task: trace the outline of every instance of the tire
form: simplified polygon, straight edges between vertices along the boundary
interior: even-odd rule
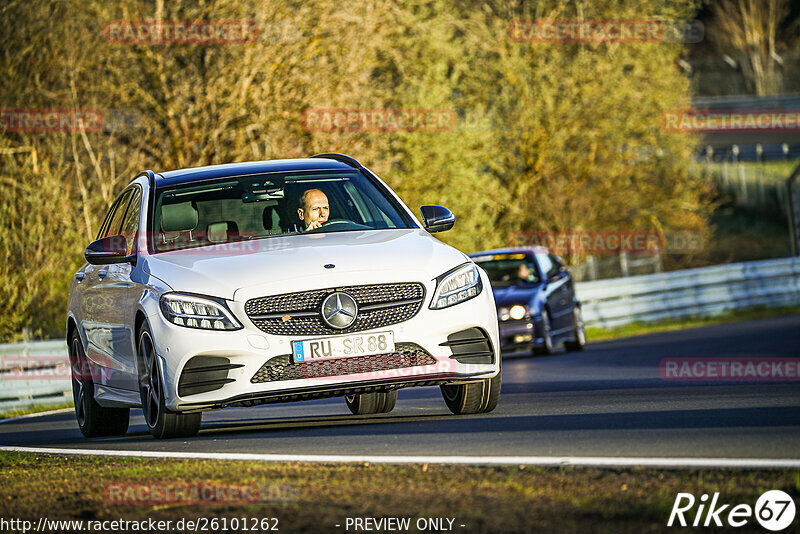
[[[485,413],[491,412],[498,405],[502,380],[502,369],[494,378],[463,384],[450,384],[441,386],[442,395],[448,407],[453,414],[459,415]]]
[[[140,395],[144,417],[149,430],[156,439],[164,439],[195,436],[199,430],[202,417],[202,412],[188,414],[172,412],[166,409],[163,380],[157,358],[152,337],[148,327],[145,323],[139,332],[137,346],[137,363]]]
[[[345,396],[345,400],[350,411],[355,415],[363,415],[384,413],[388,413],[392,411],[396,405],[398,390],[393,390],[386,392],[375,392],[362,394],[350,395]]]
[[[82,434],[88,438],[103,436],[116,436],[126,434],[129,425],[130,408],[110,408],[99,405],[94,398],[94,386],[89,363],[77,333],[74,333],[70,339],[69,354],[71,368],[73,396],[76,418]]]
[[[533,353],[536,355],[551,355],[554,351],[554,347],[552,339],[550,318],[547,310],[543,310],[541,314],[542,318],[542,332],[543,344],[540,346],[534,347]]]
[[[583,322],[581,309],[576,306],[574,311],[573,326],[573,341],[565,342],[564,345],[567,351],[571,352],[576,351],[582,351],[586,344],[586,338],[584,322]]]

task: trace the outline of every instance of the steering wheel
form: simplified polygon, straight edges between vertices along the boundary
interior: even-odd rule
[[[339,229],[331,227],[339,227],[342,229],[348,228],[354,230],[370,229],[370,227],[345,219],[333,219],[324,223],[319,227],[306,231],[306,233],[311,233],[319,231],[334,230]]]
[[[327,221],[320,226],[324,226],[322,227],[344,224],[356,224],[352,222],[352,221],[344,219],[334,219]]]

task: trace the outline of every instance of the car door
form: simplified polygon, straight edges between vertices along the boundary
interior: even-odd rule
[[[558,301],[557,305],[559,310],[559,328],[565,332],[572,332],[574,319],[575,295],[573,280],[562,260],[557,256],[550,254],[549,257],[554,266],[551,277],[554,280],[558,283]]]
[[[116,285],[114,289],[118,315],[115,319],[123,332],[124,339],[120,339],[115,346],[116,356],[120,365],[124,370],[124,374],[119,376],[119,387],[133,391],[138,391],[138,379],[136,361],[135,316],[136,309],[135,304],[138,300],[142,290],[142,285],[136,282],[136,270],[138,251],[138,243],[143,192],[139,186],[133,186],[130,202],[119,233],[126,238],[127,246],[127,257],[134,258],[131,262],[115,264],[114,274]]]
[[[78,315],[79,329],[83,334],[84,344],[87,356],[94,363],[102,365],[104,361],[103,354],[107,350],[103,349],[110,343],[104,339],[108,337],[99,320],[102,307],[101,300],[102,296],[98,289],[100,280],[98,272],[105,266],[87,264],[75,274],[76,282],[76,300],[79,310]],[[111,205],[95,239],[101,239],[106,233],[122,198],[118,197]]]
[[[569,296],[570,289],[568,276],[562,262],[554,255],[542,252],[535,255],[543,277],[546,282],[545,294],[550,314],[551,331],[553,336],[558,336],[569,330],[571,323],[572,300]]]
[[[129,381],[126,376],[129,372],[120,356],[126,349],[128,330],[124,323],[125,270],[121,263],[108,265],[91,265],[86,268],[85,289],[84,297],[87,303],[87,319],[84,323],[87,339],[86,353],[89,359],[101,367],[99,376],[94,379],[102,384],[123,389]],[[98,238],[119,235],[133,191],[130,187],[122,193],[114,204],[113,213]]]

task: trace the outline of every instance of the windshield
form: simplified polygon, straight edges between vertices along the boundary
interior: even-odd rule
[[[473,257],[473,261],[481,266],[487,273],[493,287],[508,287],[514,285],[522,286],[536,284],[541,280],[532,256],[522,253],[501,254],[478,256]]]
[[[305,233],[320,233],[380,229],[413,228],[410,218],[368,178],[356,172],[350,173],[338,171],[295,174],[269,174],[234,177],[199,183],[187,183],[157,191],[153,218],[154,252],[161,252],[238,241]]]

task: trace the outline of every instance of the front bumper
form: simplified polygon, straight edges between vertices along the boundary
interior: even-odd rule
[[[475,298],[442,310],[428,309],[432,289],[426,286],[426,298],[419,312],[409,320],[396,324],[358,332],[364,334],[393,331],[396,346],[414,344],[430,356],[426,364],[321,377],[318,373],[308,373],[286,379],[254,383],[254,378],[268,360],[292,354],[291,341],[314,339],[324,336],[281,336],[267,334],[256,327],[245,314],[242,301],[229,302],[231,310],[244,326],[241,330],[227,332],[190,329],[171,324],[158,311],[147,315],[165,378],[167,408],[174,411],[200,410],[233,405],[246,405],[312,399],[419,385],[433,385],[494,377],[499,370],[500,360],[498,329],[495,306],[488,280],[484,280],[484,290]],[[218,389],[194,394],[179,393],[179,382],[187,363],[198,356],[228,359],[231,367],[225,376],[225,382]],[[449,335],[476,327],[486,334],[492,350],[491,364],[459,361],[453,357],[454,351],[447,343]],[[342,362],[348,358],[330,361]]]
[[[517,352],[528,351],[543,344],[541,317],[527,317],[520,320],[511,320],[500,322],[499,327],[500,348],[503,353],[513,353]]]

